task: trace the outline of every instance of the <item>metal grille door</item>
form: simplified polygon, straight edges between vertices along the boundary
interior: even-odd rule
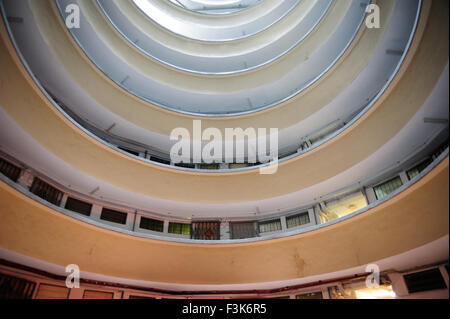
[[[220,223],[218,222],[193,222],[191,225],[191,237],[192,239],[203,240],[219,240],[220,238]]]

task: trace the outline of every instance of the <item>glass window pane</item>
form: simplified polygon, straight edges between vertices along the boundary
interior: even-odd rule
[[[145,217],[141,217],[139,226],[140,228],[154,231],[163,232],[163,228],[164,222],[162,221],[149,218]]]
[[[431,159],[427,159],[419,164],[413,168],[407,171],[407,174],[410,181],[412,179],[421,173],[432,161]]]
[[[69,197],[67,200],[65,207],[66,209],[82,214],[86,216],[90,216],[91,211],[92,207],[92,204],[79,200]]]
[[[264,222],[261,222],[258,224],[260,233],[269,232],[280,231],[281,229],[281,222],[278,218],[277,220],[273,220]]]
[[[400,177],[396,177],[386,182],[374,187],[375,194],[378,200],[383,198],[393,192],[397,189],[402,186],[402,182]]]
[[[127,213],[125,213],[106,208],[103,208],[101,214],[100,219],[111,222],[121,224],[126,224],[127,217]]]
[[[320,216],[322,222],[327,222],[339,218],[343,217],[367,206],[367,202],[364,194],[360,191],[334,199],[325,202],[325,208],[321,209]]]
[[[169,223],[169,233],[185,235],[190,235],[190,224],[176,223]]]
[[[231,237],[233,239],[239,239],[255,237],[256,235],[255,228],[255,224],[252,222],[245,222],[239,223],[235,222],[237,223],[230,223]]]
[[[287,228],[297,227],[302,225],[309,224],[310,222],[310,220],[308,212],[306,212],[292,216],[287,217],[286,220],[287,224]]]

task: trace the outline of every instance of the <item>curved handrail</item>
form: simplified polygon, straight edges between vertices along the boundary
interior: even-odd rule
[[[127,156],[130,156],[140,161],[160,166],[183,171],[196,172],[200,172],[210,174],[245,171],[259,169],[270,165],[270,163],[261,164],[248,167],[236,168],[230,169],[208,170],[194,169],[164,164],[139,157],[128,153],[120,149],[116,146],[92,133],[81,125],[70,116],[59,106],[42,86],[36,77],[23,56],[13,36],[9,25],[6,21],[6,13],[3,6],[3,3],[0,3],[1,11],[10,39],[22,63],[33,80],[39,88],[56,109],[60,112],[75,125],[85,133],[101,143]],[[313,145],[309,148],[283,158],[279,159],[280,163],[291,159],[313,150],[332,139],[341,133],[364,115],[385,91],[395,77],[403,62],[407,54],[416,30],[422,5],[422,0],[419,0],[418,9],[413,29],[407,45],[399,61],[395,70],[383,87],[373,99],[355,117],[344,126],[325,138],[321,141]]]
[[[370,109],[378,100],[390,85],[397,74],[408,52],[416,31],[422,6],[422,0],[419,0],[417,12],[411,33],[404,51],[394,71],[380,90],[362,110],[356,114],[354,118],[349,121],[342,127],[307,149],[299,151],[296,153],[279,159],[278,162],[281,163],[302,155],[317,148],[323,144],[331,140],[343,132],[370,110]],[[259,169],[270,165],[270,163],[261,164],[248,167],[235,168],[229,169],[207,170],[203,170],[195,168],[189,168],[164,164],[130,154],[120,149],[116,146],[98,137],[74,120],[56,103],[39,83],[23,57],[13,37],[8,24],[8,32],[21,59],[30,74],[35,81],[42,89],[45,94],[56,108],[80,128],[94,138],[102,143],[127,156],[130,156],[141,161],[161,166],[183,171],[196,172],[200,172],[210,174],[245,171]],[[6,17],[5,13],[2,5],[2,14]]]
[[[302,0],[293,0],[293,3],[285,2],[289,5],[288,10],[284,11],[282,15],[277,18],[258,30],[238,37],[234,37],[228,38],[225,37],[221,39],[207,38],[196,38],[180,33],[174,31],[148,15],[148,13],[140,6],[136,2],[136,0],[131,0],[134,6],[140,11],[149,19],[157,24],[162,28],[169,32],[181,37],[191,40],[197,41],[214,42],[227,42],[239,40],[247,38],[258,34],[266,30],[272,26],[279,22],[291,12]],[[179,8],[173,4],[169,2],[169,5],[173,6]],[[201,15],[201,13],[193,12],[192,13]],[[241,10],[238,14],[242,12]],[[255,7],[249,8],[251,9]]]
[[[72,212],[50,203],[36,195],[26,190],[22,187],[0,174],[0,180],[30,198],[45,206],[57,211],[67,216],[74,218],[92,225],[125,234],[137,237],[173,242],[193,244],[207,244],[211,245],[224,244],[249,243],[288,237],[306,233],[334,225],[365,213],[375,207],[379,206],[395,197],[418,182],[448,157],[449,153],[448,146],[440,155],[421,172],[412,179],[381,199],[375,201],[362,208],[347,215],[322,223],[311,226],[284,231],[261,236],[242,239],[201,240],[166,236],[140,232],[126,229],[118,227]],[[281,215],[279,213],[273,216],[265,216],[261,219],[267,220],[271,218],[289,215],[294,210],[290,210]]]
[[[303,42],[317,27],[326,15],[332,4],[332,0],[329,0],[324,10],[316,21],[303,36],[298,39],[284,51],[269,59],[263,62],[250,67],[243,67],[245,68],[229,71],[202,71],[180,66],[170,62],[166,61],[152,53],[147,51],[134,41],[133,41],[120,29],[107,12],[100,0],[96,0],[98,6],[104,15],[118,33],[132,46],[150,58],[163,64],[175,69],[195,74],[206,75],[232,75],[251,71],[265,66],[272,63],[277,60],[282,58]]]
[[[233,14],[237,12],[241,12],[254,7],[255,6],[260,4],[265,0],[260,0],[246,1],[249,2],[247,5],[241,5],[241,3],[245,1],[240,0],[236,1],[230,1],[235,3],[239,1],[241,7],[238,9],[228,13],[229,12],[204,12],[204,10],[188,8],[181,0],[169,0],[173,3],[179,6],[188,11],[199,14],[212,15],[212,16],[217,15]],[[190,0],[190,2],[197,3],[201,5],[202,1],[198,1]],[[215,1],[209,4],[211,5],[215,5]],[[223,9],[219,6],[217,6],[218,8],[216,9]],[[211,10],[216,10],[212,8],[211,8]]]
[[[246,110],[238,111],[230,111],[218,113],[214,113],[196,112],[184,110],[178,108],[161,102],[145,96],[126,86],[122,83],[110,77],[107,70],[104,70],[86,50],[78,38],[74,34],[73,30],[68,30],[73,39],[82,50],[91,62],[104,74],[112,80],[115,84],[131,94],[144,101],[172,112],[198,117],[208,118],[231,117],[241,116],[263,111],[275,107],[288,101],[299,95],[312,86],[327,73],[332,69],[335,64],[339,61],[351,45],[362,27],[365,19],[365,10],[361,10],[361,17],[349,39],[342,48],[334,59],[317,75],[308,81],[302,86],[290,91],[286,96],[269,103]],[[59,12],[62,19],[64,20],[64,12],[58,0],[55,0]],[[363,0],[368,3],[371,0]]]

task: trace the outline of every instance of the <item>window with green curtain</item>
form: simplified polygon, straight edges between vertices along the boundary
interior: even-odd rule
[[[174,223],[170,222],[169,224],[169,228],[168,232],[170,233],[177,234],[186,235],[190,235],[190,224],[178,223]]]
[[[402,182],[400,177],[398,176],[374,187],[374,191],[378,200],[383,198],[393,192],[397,189],[402,186]]]

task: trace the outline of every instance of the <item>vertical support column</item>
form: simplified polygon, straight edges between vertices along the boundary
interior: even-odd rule
[[[135,212],[127,212],[127,216],[126,225],[125,225],[128,230],[130,230],[134,231],[134,225],[136,221],[137,215],[137,211],[133,211]]]
[[[280,218],[281,222],[281,227],[282,229],[280,230],[285,231],[287,230],[286,216],[285,218],[285,216],[281,216]]]
[[[101,212],[103,207],[97,204],[93,204],[91,211],[91,213],[90,217],[95,220],[100,221]]]
[[[22,171],[18,179],[18,184],[27,189],[29,189],[31,186],[33,182],[34,178],[34,174],[28,169]]]
[[[399,175],[401,179],[403,185],[407,184],[409,181],[409,180],[405,171],[402,171]]]
[[[313,208],[314,214],[314,215],[316,222],[317,225],[322,223],[321,220],[320,216],[320,212],[319,205],[316,204]]]
[[[308,213],[310,221],[311,224],[316,225],[318,224],[318,221],[317,221],[315,213],[314,208],[309,208],[308,211]]]
[[[446,283],[448,289],[450,287],[449,280],[449,276],[447,271],[444,265],[440,265],[442,266],[439,266],[439,269],[443,278],[444,278],[445,283]]]
[[[62,208],[64,208],[68,198],[68,194],[66,193],[63,194],[59,207],[60,206]]]
[[[226,240],[231,238],[230,231],[230,223],[227,221],[221,221],[220,224],[220,240]]]
[[[327,287],[323,287],[325,288],[322,288],[321,292],[322,292],[323,299],[331,299],[330,295],[329,294],[328,288]]]
[[[370,204],[377,201],[377,199],[373,188],[371,187],[366,187],[365,189],[364,187],[365,193],[367,196],[368,204]]]
[[[369,201],[368,196],[366,192],[366,190],[363,186],[360,190],[360,191],[363,195],[365,199],[367,204],[369,204]]]
[[[163,229],[163,233],[168,233],[169,227],[169,222],[168,220],[164,220]]]
[[[395,272],[391,272],[393,273],[388,273],[388,276],[392,284],[392,288],[396,295],[400,297],[403,297],[408,295],[409,294],[408,289],[401,273]]]

